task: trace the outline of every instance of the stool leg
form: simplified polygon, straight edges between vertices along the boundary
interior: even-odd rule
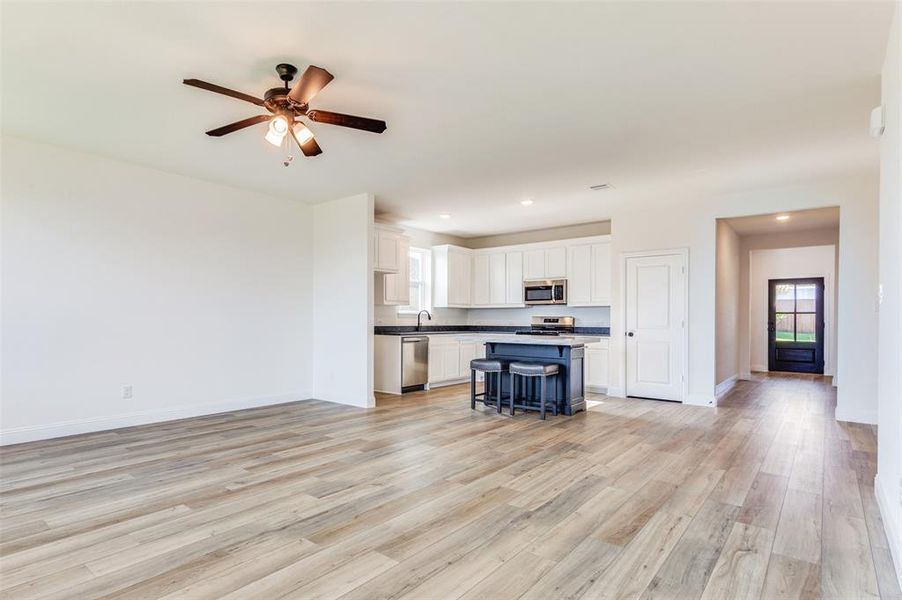
[[[543,375],[540,380],[541,389],[540,390],[540,409],[541,419],[545,421],[546,415],[546,377]]]
[[[552,378],[553,382],[553,387],[554,391],[553,398],[553,415],[556,416],[558,415],[558,376],[556,375]]]
[[[475,409],[476,397],[476,371],[473,369],[471,369],[470,385],[471,395],[471,410]]]
[[[510,383],[511,391],[509,401],[509,412],[512,417],[514,414],[514,405],[516,396],[517,384],[517,375],[511,373],[509,377],[510,377]]]
[[[496,405],[497,413],[502,413],[502,407],[501,403],[502,397],[502,388],[501,371],[495,373],[496,383]]]

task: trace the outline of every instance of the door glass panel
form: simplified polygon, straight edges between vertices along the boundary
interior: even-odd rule
[[[775,290],[775,312],[793,312],[795,309],[795,286],[792,284],[777,284]]]
[[[776,316],[776,341],[794,341],[795,337],[794,332],[794,314],[778,314]]]
[[[816,314],[796,314],[796,342],[816,342]]]
[[[797,304],[795,310],[797,312],[809,312],[814,313],[816,310],[816,288],[815,284],[800,284],[796,286],[796,292]]]

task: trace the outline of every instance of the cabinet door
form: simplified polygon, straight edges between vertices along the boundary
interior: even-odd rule
[[[399,268],[399,251],[398,244],[399,236],[391,232],[379,230],[375,230],[376,249],[376,258],[375,262],[376,266],[376,270],[391,272],[397,272]]]
[[[387,274],[383,276],[384,304],[391,305],[408,305],[410,301],[410,283],[409,272],[410,268],[409,249],[409,240],[402,236],[398,241],[397,245],[399,250],[399,263],[398,273],[394,274]]]
[[[592,276],[591,278],[592,247],[588,244],[569,247],[567,265],[568,301],[568,305],[587,305],[591,303]]]
[[[609,242],[607,243],[592,244],[592,279],[591,300],[592,304],[607,306],[611,305],[611,247]]]
[[[548,248],[545,252],[545,278],[562,278],[566,277],[567,271],[567,254],[566,247],[558,247]]]
[[[470,361],[479,357],[477,341],[466,341],[460,343],[459,356],[459,369],[458,377],[470,377]]]
[[[490,255],[486,254],[478,254],[473,257],[473,274],[472,303],[475,305],[488,305],[490,302]]]
[[[524,271],[523,275],[525,280],[538,279],[545,279],[545,250],[541,249],[536,249],[524,251]]]
[[[471,254],[457,253],[458,279],[459,283],[456,303],[463,306],[467,306],[471,305]]]
[[[506,275],[506,257],[505,253],[497,253],[488,255],[490,276],[489,278],[490,286],[490,292],[489,303],[493,305],[503,305],[506,301],[506,290],[507,286]]]
[[[609,367],[609,351],[607,347],[594,344],[586,347],[586,385],[597,387],[608,387],[609,383],[608,371]]]
[[[441,351],[443,355],[442,360],[442,380],[448,380],[456,379],[460,377],[460,356],[459,341],[442,345]]]
[[[505,303],[511,305],[521,305],[523,301],[523,252],[518,251],[506,252],[506,278],[507,282]]]
[[[435,341],[435,337],[430,339],[428,355],[429,355],[428,374],[428,381],[431,383],[442,381],[443,377],[443,361],[444,355],[441,349],[441,345]]]

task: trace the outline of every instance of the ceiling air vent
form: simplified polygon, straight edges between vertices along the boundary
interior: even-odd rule
[[[588,189],[595,191],[605,190],[608,189],[613,189],[612,185],[607,183],[603,183],[601,184],[593,185]]]

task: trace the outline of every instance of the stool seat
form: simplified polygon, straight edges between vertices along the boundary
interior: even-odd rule
[[[508,361],[498,360],[500,359],[479,358],[470,360],[470,369],[483,372],[499,372],[506,371],[508,367]]]
[[[558,365],[552,364],[513,362],[509,364],[509,369],[512,374],[532,376],[554,375],[558,373],[559,369]]]

